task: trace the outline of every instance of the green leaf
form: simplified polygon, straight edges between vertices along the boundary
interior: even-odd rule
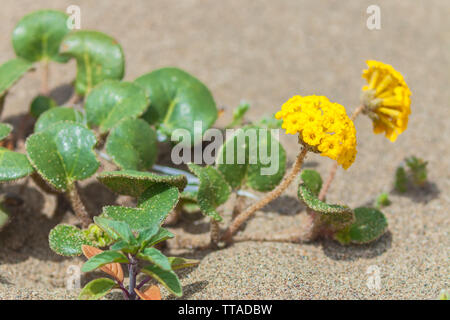
[[[170,271],[171,269],[171,265],[167,257],[158,250],[159,249],[153,248],[146,248],[139,253],[138,253],[137,257],[140,259],[150,262],[155,265],[164,270]]]
[[[348,227],[338,232],[335,236],[337,240],[344,244],[351,242],[352,243],[362,244],[372,242],[376,240],[386,232],[388,225],[387,220],[383,213],[379,209],[364,207],[361,207],[354,209],[355,222]]]
[[[12,130],[12,126],[9,124],[4,123],[0,123],[0,141],[4,139],[9,135]]]
[[[30,162],[33,166],[44,179],[57,189],[64,192],[74,181],[86,179],[96,172],[99,166],[93,148],[96,143],[95,135],[83,125],[67,121],[57,123],[45,130],[29,136],[26,142],[26,148]]]
[[[143,171],[151,168],[156,159],[157,153],[157,140],[156,133],[143,119],[125,119],[112,129],[106,141],[106,151],[116,165],[125,170],[132,170]]]
[[[16,152],[11,151],[6,148],[0,147],[0,182],[11,181],[30,175],[34,170],[27,158],[27,156],[23,154]]]
[[[211,217],[217,221],[221,221],[223,219],[216,210],[217,207],[226,202],[231,192],[231,188],[225,179],[219,171],[213,167],[207,166],[203,167],[193,164],[189,164],[188,167],[199,179],[200,183],[198,191],[197,200],[201,210],[204,214]]]
[[[57,106],[56,102],[53,99],[46,96],[45,96],[40,95],[33,99],[33,100],[30,107],[30,112],[33,117],[37,118],[46,111]]]
[[[137,118],[143,114],[147,108],[148,102],[145,92],[141,87],[133,83],[127,82],[122,82],[115,80],[107,80],[94,87],[87,96],[85,106],[87,122],[91,126],[99,127],[100,133],[105,134],[122,120],[126,118]]]
[[[153,185],[163,183],[177,187],[181,192],[187,184],[187,178],[183,175],[163,176],[148,172],[143,172],[131,170],[123,170],[121,171],[104,171],[97,176],[97,179],[113,191],[125,195],[129,195],[135,197],[140,197],[144,191]]]
[[[40,10],[31,13],[23,17],[16,26],[13,32],[12,40],[13,46],[17,56],[33,62],[43,60],[53,60],[59,62],[65,62],[66,60],[59,56],[59,48],[62,40],[66,34],[70,31],[67,25],[68,16],[63,12],[51,10]]]
[[[41,114],[36,123],[34,128],[34,132],[39,132],[43,131],[47,129],[54,124],[63,121],[70,121],[78,123],[83,124],[84,120],[83,115],[78,111],[72,108],[68,107],[60,107],[56,108],[52,108],[48,110]]]
[[[0,66],[0,97],[4,96],[9,88],[16,82],[28,71],[32,68],[32,63],[29,62],[20,58],[15,58],[17,59],[12,59],[8,61]]]
[[[94,222],[101,228],[110,236],[112,236],[115,240],[118,237],[123,240],[129,244],[136,244],[136,239],[132,232],[131,228],[126,222],[122,221],[115,221],[108,218],[104,216],[94,216]],[[131,209],[133,208],[117,207],[112,207],[115,208]],[[112,208],[110,207],[104,207],[104,212],[106,208]]]
[[[265,192],[274,189],[281,181],[285,173],[286,167],[286,154],[282,145],[271,134],[269,130],[252,126],[248,126],[244,128],[236,130],[234,135],[228,138],[219,151],[216,163],[216,167],[224,176],[233,189],[237,189],[244,184],[255,190]]]
[[[86,238],[82,231],[74,226],[61,224],[55,227],[50,231],[49,238],[49,244],[51,249],[55,252],[60,255],[67,256],[79,256],[82,252],[81,245],[93,245],[91,241]]]
[[[105,34],[95,31],[90,31],[80,30],[69,34],[64,38],[61,47],[62,49],[61,54],[68,57],[75,58],[77,62],[77,74],[75,84],[76,92],[81,95],[87,94],[99,83],[107,79],[111,79],[122,80],[124,73],[124,68],[125,62],[122,48],[116,40]]]
[[[338,205],[332,204],[331,205],[319,200],[315,194],[304,184],[300,184],[298,190],[298,195],[299,199],[303,201],[305,205],[317,213],[321,214],[321,219],[325,222],[334,226],[339,229],[340,229],[350,224],[354,221],[354,214],[352,210],[347,206]]]
[[[149,227],[141,230],[138,232],[137,241],[141,246],[143,248],[145,247],[149,240],[157,234],[158,234],[160,227],[159,225],[153,225]]]
[[[148,109],[143,118],[151,124],[157,124],[162,133],[168,136],[176,129],[185,129],[189,131],[191,135],[195,139],[194,144],[200,141],[201,137],[194,134],[194,121],[202,121],[202,126],[201,135],[217,120],[217,111],[215,102],[208,88],[196,78],[184,71],[176,68],[162,68],[137,78],[135,82],[144,88],[150,100],[150,104]]]
[[[160,228],[156,235],[155,235],[148,240],[142,243],[142,247],[150,247],[155,245],[161,242],[169,239],[174,237],[174,234],[167,230],[168,229]]]
[[[405,169],[402,167],[398,167],[396,171],[395,182],[395,188],[398,192],[403,193],[407,191],[407,187],[408,183],[407,175]]]
[[[161,222],[164,221],[168,214],[173,210],[177,203],[180,195],[179,191],[176,187],[163,183],[155,184],[151,186],[146,190],[141,195],[138,200],[138,207],[144,209],[148,212],[153,216],[157,217]]]
[[[306,169],[301,172],[301,178],[305,186],[317,197],[319,194],[322,187],[322,179],[320,175],[317,171],[313,170]]]
[[[82,272],[90,272],[107,264],[114,263],[129,263],[128,259],[125,255],[118,251],[107,250],[109,251],[104,251],[92,257],[87,261],[83,265],[81,269]]]
[[[199,260],[191,259],[187,259],[179,257],[168,257],[168,259],[171,265],[172,270],[174,270],[191,267],[198,265],[200,261]]]
[[[236,107],[233,111],[233,117],[231,123],[226,126],[226,128],[232,128],[238,126],[242,123],[244,115],[246,114],[250,107],[250,105],[246,102],[241,102],[238,107]]]
[[[4,208],[3,204],[0,204],[0,230],[8,224],[9,220],[9,214],[5,208]]]
[[[111,279],[107,278],[101,278],[90,281],[82,290],[79,295],[78,300],[97,300],[103,297],[111,291],[116,285],[115,281]]]
[[[149,265],[144,267],[141,271],[146,274],[150,276],[159,282],[164,286],[172,293],[180,298],[182,295],[182,289],[181,284],[176,274],[172,271],[168,271],[161,268],[155,265]]]
[[[161,223],[159,216],[152,215],[154,213],[143,209],[137,208],[133,208],[118,206],[105,206],[102,213],[101,217],[123,222],[128,225],[131,229],[135,231],[139,231],[151,227],[155,225],[160,225]]]

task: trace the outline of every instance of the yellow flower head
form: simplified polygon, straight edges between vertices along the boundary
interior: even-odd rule
[[[323,96],[300,96],[296,95],[283,104],[281,111],[277,112],[275,116],[278,119],[283,119],[282,127],[289,134],[295,134],[299,133],[299,139],[301,143],[307,145],[309,149],[335,160],[346,169],[354,162],[356,155],[356,131],[353,122],[347,115],[344,107],[337,103],[333,103]]]
[[[362,90],[362,102],[364,106],[364,113],[368,114],[373,122],[373,129],[376,134],[384,132],[386,137],[393,142],[397,139],[397,136],[403,132],[407,127],[409,115],[411,113],[410,106],[411,102],[410,97],[411,93],[401,74],[390,65],[377,61],[367,60],[368,69],[363,71],[362,77],[366,79],[368,83]]]

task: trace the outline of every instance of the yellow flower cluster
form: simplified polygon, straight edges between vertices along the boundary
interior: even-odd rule
[[[397,139],[397,136],[407,129],[409,114],[411,113],[410,106],[411,102],[410,97],[411,93],[401,74],[390,65],[377,61],[367,60],[368,69],[363,71],[362,77],[366,79],[368,83],[363,89],[362,102],[365,108],[365,111],[373,121],[373,129],[376,134],[384,132],[386,137],[393,142]]]
[[[299,138],[306,144],[312,147],[312,149],[324,156],[328,157],[335,160],[346,170],[354,161],[356,156],[356,131],[353,122],[347,115],[344,107],[337,103],[330,102],[326,96],[300,96],[296,95],[283,104],[281,111],[277,112],[275,116],[278,119],[283,119],[282,127],[289,134],[295,134],[299,133]]]

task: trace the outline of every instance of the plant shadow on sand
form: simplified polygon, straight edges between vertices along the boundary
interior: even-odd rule
[[[406,192],[402,193],[392,189],[392,194],[403,197],[407,197],[411,199],[414,203],[421,203],[425,204],[434,199],[438,198],[440,194],[440,190],[434,182],[430,182],[428,181],[421,187],[409,184]]]
[[[30,256],[43,261],[53,261],[57,262],[72,258],[58,255],[51,250],[48,243],[48,236],[51,229],[59,223],[69,223],[74,225],[77,221],[68,202],[63,195],[54,195],[42,193],[34,184],[30,179],[25,186],[25,179],[18,184],[6,184],[2,186],[2,193],[13,195],[24,201],[21,205],[15,206],[6,206],[10,214],[10,222],[0,233],[0,243],[8,245],[0,245],[0,264],[15,264],[27,260]],[[113,203],[116,197],[108,190],[104,186],[99,186],[97,182],[93,181],[83,188],[80,188],[80,193],[83,199],[86,198],[86,207],[96,214],[100,213],[100,203],[104,204]],[[93,193],[95,189],[95,197],[87,199],[87,195]]]
[[[382,254],[391,248],[393,237],[391,232],[387,231],[386,233],[377,240],[371,243],[367,244],[360,244],[340,245],[337,241],[331,240],[320,240],[317,244],[321,246],[325,255],[330,258],[334,260],[345,261],[354,261],[360,259],[370,259],[378,256]]]

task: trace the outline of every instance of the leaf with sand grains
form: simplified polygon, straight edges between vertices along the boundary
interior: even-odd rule
[[[128,118],[135,119],[142,115],[147,108],[148,102],[145,92],[140,86],[130,82],[121,82],[117,80],[105,80],[92,89],[87,96],[85,105],[87,121],[90,127],[98,127],[101,134],[105,134],[109,131],[122,120]]]
[[[125,60],[122,48],[116,40],[107,35],[100,32],[94,31],[79,30],[68,34],[63,40],[61,47],[61,53],[64,57],[75,58],[77,62],[77,72],[75,84],[75,89],[78,94],[83,96],[87,94],[99,83],[108,79],[122,80],[124,73]]]

